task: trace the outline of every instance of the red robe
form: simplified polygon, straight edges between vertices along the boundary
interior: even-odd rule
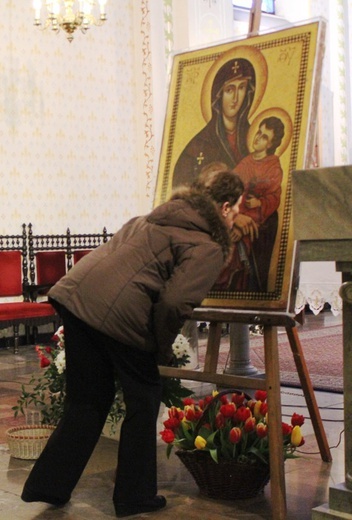
[[[254,160],[252,155],[248,155],[235,167],[234,171],[238,174],[245,186],[242,203],[240,207],[240,212],[250,217],[259,225],[263,224],[270,215],[279,208],[281,193],[281,186],[283,174],[279,159],[276,155],[271,155],[259,160]],[[256,208],[250,209],[245,206],[246,198],[250,195],[251,195],[261,200],[261,206]]]
[[[222,290],[244,291],[249,290],[248,284],[250,275],[249,258],[253,248],[257,267],[255,276],[259,279],[255,286],[261,285],[261,290],[266,290],[269,267],[277,229],[277,218],[273,215],[279,207],[281,194],[281,186],[283,174],[278,156],[271,155],[259,160],[253,159],[252,155],[247,155],[234,169],[235,173],[239,175],[245,187],[243,198],[240,208],[240,213],[251,217],[259,227],[259,238],[252,243],[248,234],[242,240],[248,260],[244,261],[236,244],[229,264],[224,268],[213,289]],[[247,208],[245,204],[246,198],[251,195],[261,200],[261,207]],[[272,214],[273,216],[263,228],[263,225]]]

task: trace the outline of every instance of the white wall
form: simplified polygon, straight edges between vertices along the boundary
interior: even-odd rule
[[[69,225],[72,232],[99,232],[104,225],[112,232],[128,218],[137,213],[140,198],[145,196],[146,182],[139,177],[135,101],[141,97],[135,79],[136,57],[134,43],[134,0],[108,2],[108,20],[104,27],[92,27],[85,36],[79,32],[72,43],[67,42],[64,32],[56,35],[48,30],[42,32],[33,25],[33,14],[30,1],[9,0],[2,5],[0,79],[0,147],[1,153],[0,176],[0,234],[20,232],[22,222],[33,222],[35,231],[39,233],[64,232]]]

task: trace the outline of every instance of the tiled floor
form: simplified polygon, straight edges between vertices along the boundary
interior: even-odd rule
[[[75,520],[103,520],[115,517],[111,499],[117,447],[117,440],[102,436],[69,504],[59,509],[43,504],[25,504],[20,499],[23,484],[34,462],[10,457],[7,444],[0,444],[0,520],[41,520],[52,519]],[[301,458],[286,461],[285,465],[288,514],[287,520],[310,520],[312,508],[327,502],[329,486],[344,482],[343,413],[343,394],[315,392],[333,458],[333,463],[324,463],[321,459],[309,418],[303,427],[306,443],[302,448]],[[159,492],[167,497],[168,507],[158,513],[140,514],[138,518],[173,520],[184,518],[191,519],[215,520],[227,518],[243,520],[269,519],[276,502],[270,495],[270,483],[266,486],[264,493],[254,499],[227,502],[208,499],[201,496],[192,478],[175,455],[167,459],[165,453],[165,445],[158,441],[158,460]],[[0,435],[9,425],[10,410],[19,389],[19,383],[27,378],[38,363],[32,348],[21,348],[20,355],[16,357],[9,351],[0,351]],[[300,389],[282,388],[283,415],[291,415],[294,410],[308,416],[303,395]],[[334,318],[330,313],[326,312],[318,317],[309,318],[304,327],[321,327],[339,322],[339,318]],[[148,471],[147,467],[140,471]]]

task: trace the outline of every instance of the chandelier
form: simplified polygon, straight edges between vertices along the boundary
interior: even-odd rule
[[[56,34],[62,29],[67,33],[67,37],[70,42],[74,39],[73,34],[78,28],[85,34],[91,25],[95,25],[100,26],[105,22],[106,18],[105,6],[108,0],[43,0],[33,0],[33,7],[35,12],[34,25],[45,28],[50,27]],[[42,22],[42,4],[45,3],[47,14],[44,24]],[[95,4],[99,4],[100,13],[98,18],[93,15],[93,11]]]

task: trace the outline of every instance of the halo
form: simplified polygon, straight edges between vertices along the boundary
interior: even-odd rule
[[[258,114],[253,121],[250,126],[247,137],[247,141],[248,149],[252,151],[252,146],[253,140],[255,135],[258,130],[260,122],[264,119],[268,117],[274,116],[280,118],[285,127],[285,131],[284,136],[280,145],[275,151],[275,155],[280,156],[284,153],[287,148],[292,137],[293,126],[291,118],[287,112],[283,109],[278,107],[272,107],[274,108],[267,109]]]
[[[219,69],[228,61],[235,58],[244,58],[251,62],[254,68],[256,76],[256,87],[253,101],[249,113],[249,117],[254,113],[263,97],[267,83],[268,71],[266,60],[261,52],[257,49],[251,46],[241,45],[242,46],[235,47],[225,52],[215,61],[206,74],[203,84],[201,94],[201,111],[206,122],[210,121],[212,115],[211,104],[211,90],[214,79]]]

